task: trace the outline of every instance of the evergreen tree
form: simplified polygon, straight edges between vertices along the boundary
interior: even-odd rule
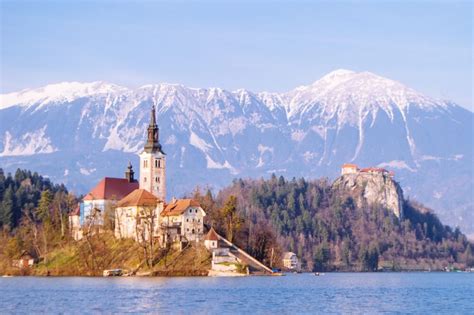
[[[52,193],[48,190],[46,190],[41,193],[41,197],[39,201],[38,207],[36,213],[38,218],[42,221],[50,221],[51,219],[51,206],[53,198]]]
[[[1,205],[0,214],[1,218],[0,219],[4,227],[13,228],[14,226],[14,220],[13,222],[14,215],[13,210],[14,212],[14,206],[15,202],[14,198],[14,194],[13,189],[11,184],[5,191]]]

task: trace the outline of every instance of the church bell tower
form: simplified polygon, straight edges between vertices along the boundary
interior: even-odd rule
[[[159,142],[159,129],[156,123],[155,106],[152,105],[150,121],[147,131],[147,140],[143,152],[139,154],[140,158],[140,176],[139,185],[140,189],[144,189],[150,192],[161,200],[166,201],[165,168],[165,154],[162,150],[161,145]]]

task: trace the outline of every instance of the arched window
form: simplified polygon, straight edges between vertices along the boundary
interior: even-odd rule
[[[195,230],[193,228],[192,230],[192,234],[195,234]]]
[[[145,178],[144,176],[144,182],[148,181],[147,180],[146,176]]]
[[[158,160],[158,167],[161,168],[161,160]]]
[[[159,167],[158,160],[155,160],[155,167]]]
[[[155,177],[155,182],[158,182],[158,177]]]

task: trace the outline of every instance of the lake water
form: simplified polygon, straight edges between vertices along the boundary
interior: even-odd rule
[[[291,274],[281,277],[210,278],[205,277],[185,278],[91,278],[75,277],[53,278],[25,277],[0,278],[0,314],[19,313],[35,314],[40,313],[84,313],[91,314],[108,313],[142,313],[205,314],[209,313],[284,314],[346,313],[355,314],[387,313],[434,314],[474,314],[474,273],[327,273],[318,277],[311,274]]]

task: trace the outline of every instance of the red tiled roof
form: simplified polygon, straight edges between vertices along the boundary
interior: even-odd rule
[[[217,234],[213,228],[211,226],[211,228],[207,234],[204,238],[204,240],[218,241],[219,239]]]
[[[368,167],[370,168],[364,168],[359,171],[362,172],[377,172],[381,173],[388,172],[386,169],[382,168],[372,167]]]
[[[139,183],[135,181],[136,182],[130,182],[124,178],[113,178],[105,177],[85,196],[83,200],[104,200],[102,199],[111,200],[119,200],[134,190],[139,188]]]
[[[192,206],[196,207],[200,207],[200,204],[196,201],[192,199],[179,199],[167,205],[166,207],[161,214],[163,216],[177,216],[183,214],[186,210],[187,209]]]
[[[137,189],[132,192],[119,201],[117,204],[118,207],[137,206],[155,206],[159,203],[159,199],[145,189]]]

